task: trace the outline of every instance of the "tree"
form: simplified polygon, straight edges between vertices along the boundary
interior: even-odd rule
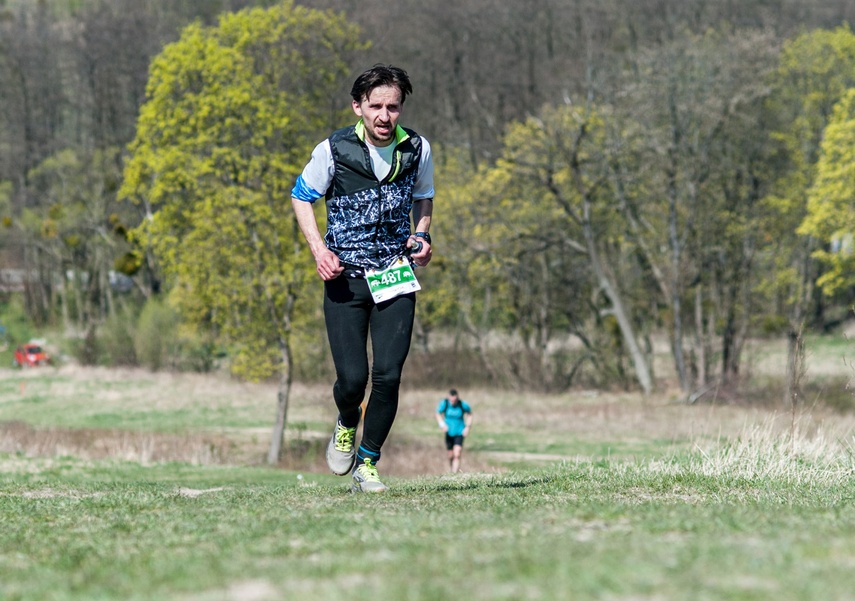
[[[633,366],[635,379],[646,395],[652,392],[654,384],[650,365],[638,336],[638,327],[627,292],[633,279],[626,276],[626,268],[635,263],[626,260],[627,247],[621,240],[621,228],[614,218],[617,204],[609,179],[607,150],[603,115],[597,109],[568,106],[543,109],[541,116],[512,126],[505,138],[505,151],[497,168],[507,171],[509,180],[517,186],[504,191],[514,228],[536,223],[553,223],[545,237],[537,226],[530,228],[529,239],[541,245],[540,251],[554,261],[543,273],[554,279],[568,278],[575,271],[554,263],[559,257],[575,255],[584,257],[593,298],[592,305],[597,308],[598,318],[615,321],[616,348],[627,355]],[[537,288],[547,293],[556,283],[543,280]],[[518,212],[520,206],[530,211],[527,217]]]
[[[798,228],[807,218],[809,191],[815,190],[817,200],[823,196],[824,183],[815,188],[822,138],[836,105],[855,84],[855,36],[846,26],[830,31],[819,30],[801,35],[784,45],[778,67],[771,79],[772,90],[767,106],[778,121],[772,125],[772,140],[777,160],[775,179],[770,192],[764,200],[771,218],[766,221],[765,235],[776,243],[772,258],[775,266],[766,285],[781,297],[781,310],[788,318],[788,369],[784,403],[794,402],[797,366],[801,352],[801,333],[813,307],[815,314],[821,311],[821,303],[814,295],[815,282],[822,276],[817,263],[812,257],[817,245],[809,222],[799,234]]]
[[[121,175],[118,148],[112,148],[88,154],[66,150],[46,159],[28,175],[31,192],[40,199],[39,205],[24,210],[14,223],[27,234],[25,246],[29,264],[39,275],[38,280],[29,282],[28,296],[42,306],[46,320],[53,307],[58,305],[64,327],[70,332],[74,323],[78,333],[91,332],[110,315],[115,314],[115,302],[110,279],[117,260],[129,250],[125,237],[126,224],[130,219],[128,208],[117,203],[116,195]],[[57,302],[51,300],[56,294]]]
[[[0,108],[0,136],[0,179],[10,179],[16,187],[15,209],[27,203],[21,200],[28,173],[43,160],[58,150],[57,137],[63,126],[63,110],[67,105],[62,90],[62,65],[61,54],[55,50],[61,45],[57,30],[52,26],[49,7],[44,0],[40,0],[29,6],[21,6],[0,16]]]
[[[835,108],[832,116],[824,131],[816,177],[808,197],[807,213],[799,229],[800,233],[815,237],[826,245],[813,254],[830,268],[816,282],[829,295],[855,285],[855,249],[852,242],[855,237],[855,154],[855,88],[849,90]]]
[[[252,9],[222,16],[217,26],[209,28],[196,24],[188,26],[176,43],[168,45],[152,63],[146,103],[142,107],[121,194],[144,207],[146,220],[135,232],[141,248],[150,248],[164,271],[172,299],[189,322],[210,331],[234,350],[232,369],[237,376],[257,380],[279,374],[277,414],[268,459],[272,463],[279,459],[286,420],[292,376],[292,332],[312,311],[301,307],[312,273],[308,252],[299,243],[297,226],[287,201],[294,179],[323,132],[342,122],[329,92],[347,72],[349,55],[362,47],[359,30],[340,15],[303,8],[289,1],[270,9]]]
[[[509,378],[508,370],[497,364],[489,343],[491,333],[500,331],[511,322],[509,260],[503,241],[507,241],[513,228],[500,200],[506,177],[488,169],[473,170],[461,151],[445,151],[443,162],[437,172],[443,217],[432,227],[437,247],[443,250],[437,254],[425,274],[419,322],[443,321],[455,331],[455,348],[466,338],[472,341],[485,372],[491,381],[512,386],[520,382],[517,378]],[[512,353],[508,348],[501,354],[507,359]]]
[[[683,391],[706,388],[711,377],[712,323],[721,322],[721,377],[727,381],[738,373],[740,347],[747,333],[752,263],[757,214],[760,142],[764,138],[758,118],[767,87],[758,75],[771,70],[775,47],[767,35],[739,32],[729,35],[711,32],[701,36],[685,34],[663,45],[637,53],[632,68],[622,75],[620,91],[606,95],[612,107],[609,119],[611,170],[628,240],[634,245],[653,285],[648,290],[655,299],[668,332],[676,375]]]

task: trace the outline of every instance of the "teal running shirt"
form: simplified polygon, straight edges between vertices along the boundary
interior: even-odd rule
[[[444,418],[448,428],[447,435],[453,437],[458,436],[462,436],[465,427],[464,414],[468,413],[472,413],[471,408],[466,402],[460,399],[457,405],[452,404],[448,399],[444,399],[438,403],[437,413],[444,414]]]

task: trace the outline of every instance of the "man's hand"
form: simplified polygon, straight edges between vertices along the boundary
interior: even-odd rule
[[[318,274],[325,282],[336,278],[343,272],[344,268],[340,263],[338,256],[327,248],[323,246],[317,253],[315,257]]]
[[[422,267],[426,266],[431,261],[431,245],[426,240],[411,235],[407,243],[407,249],[417,248],[421,244],[421,248],[417,251],[410,254],[410,256],[416,265]]]
[[[320,234],[315,217],[312,203],[303,201],[292,197],[292,206],[301,231],[305,238],[316,262],[317,272],[324,281],[332,280],[342,273],[343,269],[337,256],[327,248]]]

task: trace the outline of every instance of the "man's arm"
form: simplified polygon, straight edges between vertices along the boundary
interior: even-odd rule
[[[433,198],[414,200],[412,209],[413,221],[415,225],[415,232],[429,232],[431,224],[432,216]],[[422,248],[418,253],[414,253],[412,257],[416,264],[420,266],[425,266],[431,261],[431,245],[423,238],[416,238],[412,235],[409,245],[411,247],[417,242],[422,242]]]
[[[299,227],[305,238],[316,262],[317,271],[321,278],[326,281],[334,279],[340,275],[344,269],[339,262],[338,256],[328,249],[324,243],[320,233],[314,213],[314,207],[312,203],[300,200],[292,197],[292,204]]]
[[[463,433],[464,437],[469,435],[470,429],[473,421],[473,417],[471,411],[464,413],[463,417],[465,426]]]
[[[414,200],[412,209],[413,219],[415,226],[415,231],[420,232],[429,232],[431,223],[433,202],[432,198]]]
[[[447,424],[442,416],[443,414],[439,412],[438,411],[435,415],[439,426],[442,431],[447,432],[448,428]]]

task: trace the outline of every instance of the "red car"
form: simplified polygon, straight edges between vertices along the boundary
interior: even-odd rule
[[[27,343],[17,347],[14,354],[14,364],[19,367],[30,367],[44,365],[48,365],[50,358],[46,351],[38,344],[34,343]]]

